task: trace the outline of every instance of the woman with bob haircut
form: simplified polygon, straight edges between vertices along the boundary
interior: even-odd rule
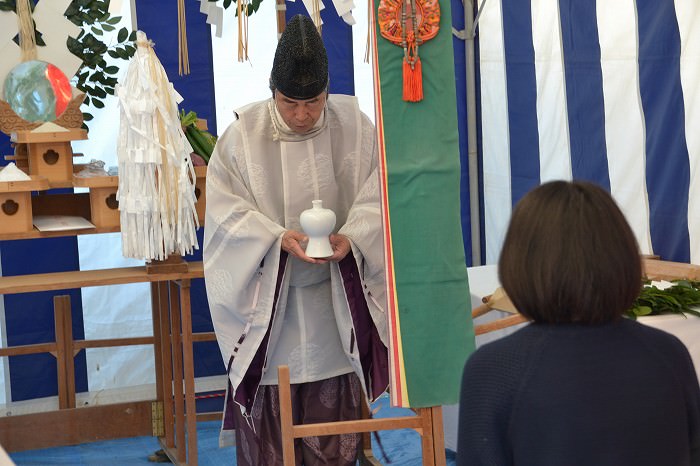
[[[673,466],[700,465],[700,392],[697,376],[686,347],[674,336],[623,317],[641,291],[641,261],[635,238],[621,211],[607,192],[591,183],[556,181],[541,185],[523,197],[514,210],[499,261],[499,276],[502,286],[520,312],[533,322],[508,336],[479,348],[468,360],[464,370],[460,401],[457,464],[465,466]]]

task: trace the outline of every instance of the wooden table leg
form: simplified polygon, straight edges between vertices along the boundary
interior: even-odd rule
[[[181,322],[179,309],[180,303],[177,285],[173,282],[169,282],[170,314],[170,329],[172,358],[173,370],[172,375],[173,385],[173,396],[175,416],[175,445],[177,452],[177,459],[178,463],[184,463],[186,459],[185,424],[184,400],[183,387],[183,359],[181,337]]]
[[[166,283],[162,282],[154,282],[156,301],[154,304],[154,310],[157,314],[157,319],[160,332],[160,336],[155,338],[160,340],[160,354],[155,357],[161,361],[161,372],[162,385],[160,397],[163,401],[164,439],[161,440],[166,448],[174,448],[175,444],[174,435],[173,397],[172,390],[172,362],[170,328],[170,318],[168,310],[168,288]]]
[[[180,280],[180,307],[170,312],[180,312],[181,316],[182,340],[182,347],[184,367],[185,412],[186,416],[187,444],[187,451],[188,465],[193,466],[197,466],[198,462],[197,449],[197,434],[194,373],[194,366],[192,332],[192,324],[190,294],[190,287],[191,283],[190,279]]]
[[[164,388],[163,377],[163,370],[162,347],[163,346],[161,330],[161,321],[159,309],[160,302],[159,297],[159,289],[157,281],[150,284],[151,297],[152,321],[154,340],[154,361],[156,384],[156,395],[157,401],[164,405],[165,401],[163,395]]]

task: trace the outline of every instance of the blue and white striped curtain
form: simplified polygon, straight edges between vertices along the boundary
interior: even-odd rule
[[[478,24],[479,106],[483,171],[484,245],[486,263],[496,263],[513,206],[532,187],[552,179],[585,179],[609,189],[628,219],[643,253],[655,253],[667,260],[700,263],[700,178],[697,171],[700,160],[700,1],[694,0],[486,0]]]

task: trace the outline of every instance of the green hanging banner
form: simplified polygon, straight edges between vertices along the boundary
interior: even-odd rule
[[[375,88],[378,138],[379,143],[389,304],[392,405],[406,407],[428,407],[457,403],[464,362],[474,349],[474,341],[469,290],[460,222],[460,165],[450,5],[446,2],[441,9],[436,0],[403,5],[397,0],[390,4],[384,0],[374,6],[377,29],[373,36]],[[412,86],[414,76],[406,76],[406,67],[420,63],[422,99],[406,98],[406,86]],[[392,40],[384,40],[389,35],[405,39],[405,47]],[[437,32],[429,42],[422,42],[414,38]],[[411,50],[411,39],[418,46]]]

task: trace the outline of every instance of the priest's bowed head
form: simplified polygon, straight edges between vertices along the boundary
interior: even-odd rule
[[[270,85],[277,108],[286,124],[294,131],[302,134],[311,130],[320,117],[325,107],[328,83],[328,60],[326,51],[321,38],[312,20],[305,15],[296,15],[288,23],[279,40],[274,59],[270,80]]]
[[[291,99],[304,100],[313,98],[325,91],[328,83],[328,60],[326,50],[313,22],[309,17],[302,15],[296,15],[288,23],[279,40],[273,63],[270,81],[270,86],[273,91],[277,90]]]

